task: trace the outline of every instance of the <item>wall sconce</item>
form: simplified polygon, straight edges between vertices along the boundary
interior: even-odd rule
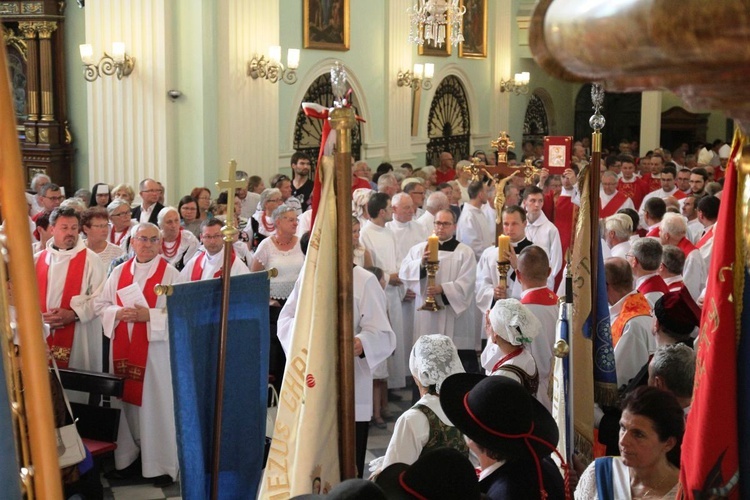
[[[421,86],[424,90],[429,90],[432,86],[431,80],[434,75],[434,64],[429,63],[425,64],[414,64],[413,71],[400,71],[397,75],[397,85],[400,87],[410,87],[415,90]]]
[[[84,78],[89,82],[93,82],[103,75],[109,76],[116,75],[119,80],[130,75],[134,69],[135,59],[125,53],[125,44],[121,42],[114,42],[112,45],[112,55],[105,53],[98,63],[94,64],[93,59],[93,47],[89,44],[84,44],[80,45],[80,53],[81,59],[84,65]]]
[[[281,46],[269,46],[269,58],[267,60],[264,55],[253,57],[247,66],[247,75],[254,79],[263,78],[273,83],[280,81],[290,85],[297,82],[296,70],[299,66],[300,54],[300,49],[289,48],[287,54],[287,68],[281,62]]]
[[[500,92],[512,92],[517,95],[527,94],[529,90],[528,87],[530,80],[530,76],[529,72],[523,72],[521,73],[516,73],[513,79],[505,80],[501,79],[500,86]]]

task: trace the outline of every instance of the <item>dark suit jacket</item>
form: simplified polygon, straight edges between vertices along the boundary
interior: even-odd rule
[[[535,500],[540,499],[540,492],[537,478],[536,465],[530,456],[527,460],[518,460],[509,462],[500,467],[479,483],[481,492],[488,498],[492,500],[508,499],[527,500]],[[541,461],[543,482],[548,496],[548,500],[564,499],[564,481],[555,464],[550,458],[546,457]]]
[[[148,222],[158,225],[158,213],[165,207],[158,202],[155,205]],[[141,209],[141,205],[132,209],[132,218],[140,222]]]

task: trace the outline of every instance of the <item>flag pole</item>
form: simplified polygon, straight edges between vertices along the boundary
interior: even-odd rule
[[[0,52],[0,121],[5,124],[0,132],[0,201],[5,218],[5,235],[13,235],[6,240],[8,255],[13,264],[8,266],[11,282],[15,284],[13,292],[17,316],[18,334],[22,344],[20,351],[21,370],[23,379],[23,398],[14,404],[14,412],[21,420],[20,425],[27,425],[31,463],[24,463],[20,476],[29,498],[62,499],[62,490],[56,443],[46,349],[42,334],[42,321],[28,225],[27,203],[24,194],[24,179],[18,139],[15,126],[16,118],[11,101],[5,47]]]
[[[591,143],[592,153],[589,167],[590,173],[589,195],[590,201],[590,233],[591,277],[591,294],[592,300],[591,305],[592,331],[596,331],[598,285],[597,281],[600,245],[599,220],[599,200],[601,168],[601,144],[602,138],[600,130],[605,125],[605,120],[600,111],[604,98],[604,91],[601,85],[593,82],[591,92],[594,113],[588,122],[593,129]]]
[[[221,191],[227,189],[227,209],[225,225],[221,229],[224,239],[224,255],[221,279],[222,283],[222,297],[220,315],[220,328],[215,399],[214,408],[214,420],[212,441],[211,470],[211,500],[217,500],[219,496],[220,455],[224,388],[228,329],[228,314],[230,295],[230,281],[232,261],[232,248],[234,240],[239,231],[234,227],[234,198],[235,188],[247,187],[247,179],[236,180],[236,163],[233,159],[229,161],[229,180],[216,182],[216,186]]]
[[[338,250],[337,255],[338,322],[338,353],[339,449],[341,480],[357,477],[356,460],[356,439],[354,401],[353,342],[353,260],[351,194],[351,131],[356,123],[354,112],[351,107],[345,105],[346,83],[346,71],[337,63],[331,71],[331,76],[333,92],[336,97],[335,107],[328,116],[332,129],[336,131],[336,151],[334,155],[337,233]]]

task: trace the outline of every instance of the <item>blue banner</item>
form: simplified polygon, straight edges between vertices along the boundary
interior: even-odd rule
[[[0,485],[2,485],[3,498],[14,500],[21,498],[20,467],[16,451],[14,427],[12,419],[5,375],[10,374],[10,370],[5,370],[4,363],[8,362],[4,348],[0,350],[0,372],[3,376],[0,385]],[[0,311],[0,321],[10,320]]]
[[[750,471],[750,362],[750,313],[750,269],[745,268],[744,281],[744,290],[742,296],[741,327],[740,325],[738,352],[738,399],[738,403],[739,471]],[[746,476],[742,475],[740,483],[740,498],[750,498],[750,475]]]
[[[219,494],[222,499],[254,498],[260,482],[264,451],[268,377],[269,325],[269,284],[267,273],[261,272],[231,278],[221,440]],[[190,500],[210,498],[213,423],[220,322],[221,294],[221,279],[178,284],[167,301],[170,336],[170,348],[182,497]]]
[[[591,332],[591,316],[583,327],[589,329],[583,333],[590,336],[594,344],[594,369],[595,401],[603,405],[614,405],[618,402],[617,380],[612,339],[607,292],[601,243],[601,238],[599,238],[599,245],[597,275],[593,278],[597,280],[597,297],[593,298],[596,302],[596,311],[597,317],[595,318],[596,330]]]

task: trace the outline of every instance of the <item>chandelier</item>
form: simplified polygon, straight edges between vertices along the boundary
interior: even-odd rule
[[[459,0],[414,0],[412,7],[407,10],[410,18],[410,25],[409,42],[421,45],[427,44],[436,47],[441,47],[446,41],[446,33],[449,32],[450,42],[454,47],[465,40],[462,33],[463,16],[467,7],[459,5]]]

